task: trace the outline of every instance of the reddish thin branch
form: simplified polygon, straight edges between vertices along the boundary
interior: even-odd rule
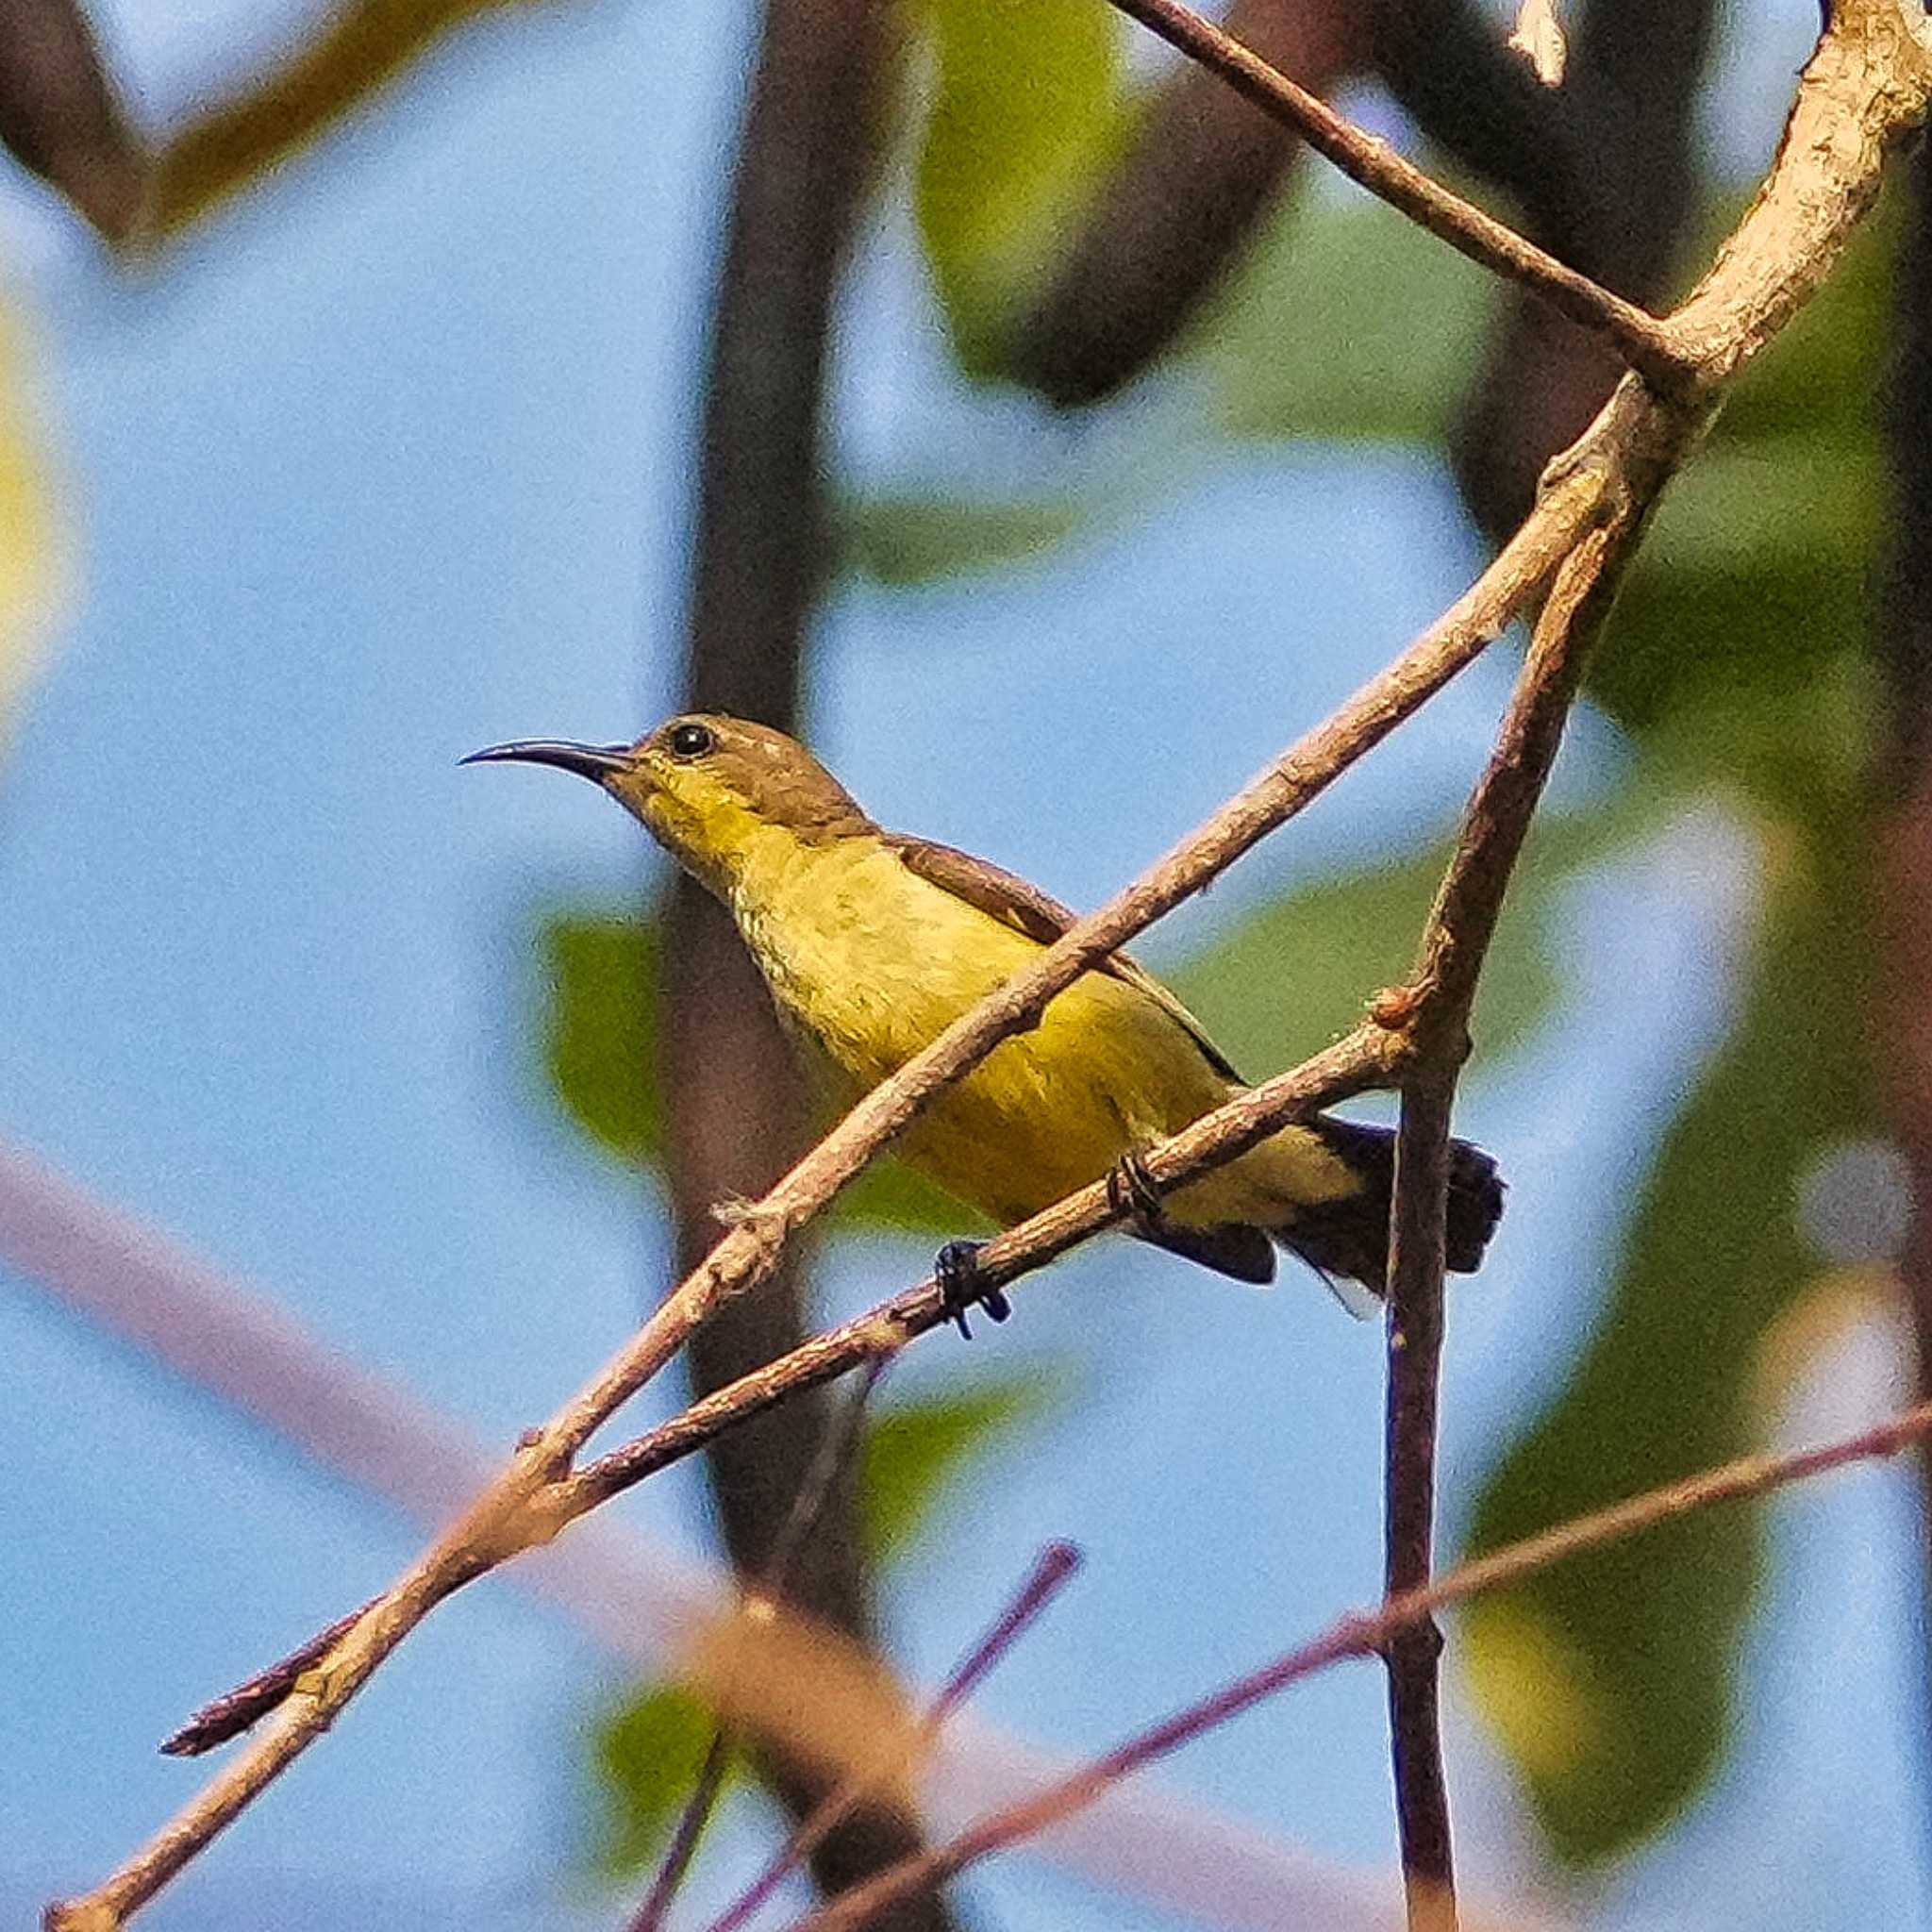
[[[1444,1239],[1449,1178],[1449,1127],[1457,1070],[1454,1060],[1419,1069],[1404,1089],[1396,1152],[1389,1285],[1384,1480],[1384,1594],[1394,1599],[1424,1588],[1432,1575],[1439,1376],[1443,1330]],[[1439,1704],[1440,1632],[1432,1620],[1422,1616],[1394,1632],[1385,1649],[1392,1772],[1405,1895],[1411,1932],[1454,1932],[1457,1921],[1450,1813],[1441,1740]]]
[[[1585,1550],[1624,1539],[1698,1509],[1752,1498],[1859,1461],[1889,1458],[1932,1435],[1932,1403],[1924,1403],[1845,1440],[1781,1457],[1747,1457],[1649,1491],[1460,1565],[1421,1589],[1339,1619],[1325,1632],[1137,1736],[1038,1793],[987,1816],[951,1840],[849,1892],[798,1924],[793,1932],[857,1932],[893,1901],[951,1878],[980,1859],[1058,1824],[1094,1803],[1110,1787],[1276,1692],[1341,1660],[1384,1653],[1402,1630],[1474,1595],[1508,1585]]]
[[[882,1358],[871,1364],[851,1389],[843,1405],[822,1432],[810,1466],[795,1491],[788,1515],[773,1540],[752,1598],[779,1605],[786,1598],[796,1561],[852,1464],[867,1407],[888,1362]],[[737,1740],[730,1724],[717,1721],[704,1759],[649,1891],[631,1922],[631,1932],[658,1932],[687,1873],[723,1790]],[[903,1842],[917,1843],[917,1834],[908,1829],[896,1833]],[[823,1831],[813,1845],[824,1842]]]
[[[374,1598],[316,1634],[295,1650],[194,1711],[185,1723],[158,1744],[160,1754],[178,1757],[197,1757],[248,1729],[283,1703],[305,1674],[318,1666],[336,1643],[380,1600]]]

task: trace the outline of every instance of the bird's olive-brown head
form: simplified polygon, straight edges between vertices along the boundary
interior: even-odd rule
[[[770,727],[719,714],[688,714],[673,718],[632,745],[597,746],[553,741],[517,741],[479,751],[463,762],[506,760],[553,765],[596,781],[628,809],[674,857],[714,890],[724,890],[758,840],[776,829],[808,844],[873,829],[870,820],[838,781],[799,742]]]

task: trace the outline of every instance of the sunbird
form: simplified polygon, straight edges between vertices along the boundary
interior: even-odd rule
[[[726,715],[677,715],[630,746],[530,740],[486,748],[463,761],[509,760],[554,766],[598,782],[728,911],[763,976],[781,1021],[847,1106],[888,1076],[1074,924],[1073,912],[1022,878],[951,846],[882,829],[808,749],[778,730]],[[1141,1154],[1241,1091],[1245,1083],[1180,999],[1124,952],[1113,953],[1053,998],[1032,1027],[1008,1039],[928,1107],[903,1134],[898,1152],[945,1191],[1006,1226],[1103,1177],[1138,1237],[1244,1283],[1271,1282],[1278,1245],[1322,1274],[1385,1292],[1394,1139],[1391,1130],[1323,1114],[1284,1127],[1235,1159],[1162,1196],[1151,1185]],[[1502,1210],[1503,1185],[1490,1155],[1458,1140],[1452,1142],[1445,1261],[1457,1273],[1476,1270]],[[1004,1320],[1006,1300],[975,1276],[976,1242],[955,1241],[941,1251],[935,1270],[946,1307],[964,1332],[970,1306]]]

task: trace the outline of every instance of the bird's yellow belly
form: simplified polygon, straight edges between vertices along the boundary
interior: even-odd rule
[[[1128,1153],[1145,1149],[1223,1103],[1233,1090],[1167,1015],[1111,980],[1090,974],[1054,1001],[1037,1030],[1008,1041],[917,1120],[901,1141],[902,1155],[940,1185],[1004,1224],[1017,1222],[1107,1174]],[[1312,1133],[1291,1127],[1167,1198],[1162,1210],[1174,1223],[1204,1227],[1232,1224],[1279,1226],[1292,1207],[1354,1192],[1355,1179]]]
[[[1176,1129],[1224,1099],[1229,1089],[1180,1026],[1143,995],[1107,975],[1089,974],[1052,1001],[1037,1026],[1007,1041],[919,1118],[899,1142],[899,1152],[941,1186],[1003,1223],[1017,1220],[1108,1171],[1123,1154]],[[991,990],[1039,958],[1040,945],[909,873],[889,853],[874,849],[795,881],[761,879],[756,904],[748,897],[740,920],[784,1018],[829,1061],[841,1098],[850,1101],[889,1075]]]
[[[1106,1174],[1124,1157],[1174,1132],[1223,1102],[1234,1090],[1177,1021],[1140,990],[1108,974],[1088,973],[1054,999],[1034,1027],[1008,1040],[914,1121],[897,1151],[945,1191],[1007,1224]],[[808,874],[781,870],[756,879],[734,908],[783,1017],[831,1070],[836,1097],[848,1104],[895,1071],[986,994],[1039,958],[1039,944],[906,870],[890,852],[875,846],[819,859]],[[1284,1205],[1350,1192],[1354,1178],[1310,1134],[1291,1128],[1170,1198],[1166,1211],[1181,1223],[1279,1224]]]

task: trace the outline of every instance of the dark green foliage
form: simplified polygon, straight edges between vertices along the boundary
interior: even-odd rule
[[[634,1691],[597,1722],[592,1754],[608,1806],[594,1853],[599,1867],[613,1877],[633,1874],[658,1854],[696,1781],[715,1731],[709,1709],[680,1685],[659,1682]],[[727,1774],[727,1789],[742,1775],[736,1761]]]
[[[867,1432],[860,1469],[862,1519],[869,1546],[876,1557],[897,1557],[918,1537],[951,1482],[970,1461],[991,1451],[996,1440],[1009,1437],[1019,1425],[1037,1417],[1050,1399],[1050,1391],[1037,1375],[978,1381],[953,1393],[885,1409],[874,1417]]]

